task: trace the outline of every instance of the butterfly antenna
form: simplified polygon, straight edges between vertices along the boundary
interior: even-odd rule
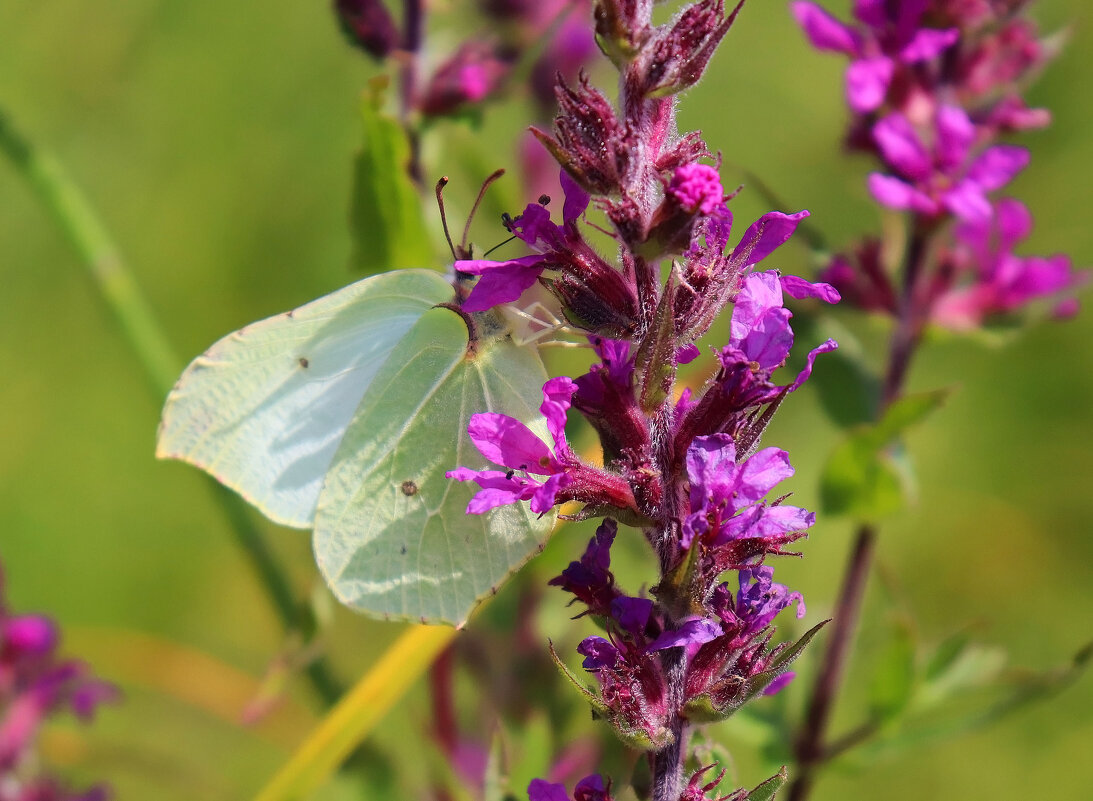
[[[441,218],[444,234],[448,245],[454,260],[458,260],[459,258],[450,235],[446,217],[445,207],[443,195],[443,191],[450,179],[446,176],[442,176],[437,182],[435,186],[435,193]]]
[[[483,183],[473,206],[468,216],[463,232],[460,246],[462,251],[468,252],[467,242],[471,225],[475,215],[481,203],[488,188],[497,180],[505,174],[505,170],[501,167],[487,177]]]

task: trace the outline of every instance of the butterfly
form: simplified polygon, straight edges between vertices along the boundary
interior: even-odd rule
[[[541,548],[554,523],[554,514],[535,515],[523,504],[500,507],[480,516],[464,514],[476,487],[444,478],[456,465],[486,465],[465,434],[470,415],[491,410],[513,416],[543,435],[546,427],[537,410],[546,372],[536,349],[515,343],[502,316],[494,312],[476,315],[478,334],[472,344],[464,316],[448,307],[456,293],[442,274],[427,269],[406,269],[371,276],[288,312],[251,324],[219,340],[187,367],[166,401],[158,434],[157,457],[189,461],[241,495],[273,521],[289,527],[312,528],[315,558],[326,582],[340,602],[371,616],[458,625],[513,572]]]

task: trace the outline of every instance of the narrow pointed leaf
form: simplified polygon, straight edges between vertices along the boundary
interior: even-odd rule
[[[355,165],[354,187],[350,218],[354,244],[352,263],[356,269],[368,275],[432,263],[434,258],[425,223],[421,198],[409,173],[411,146],[400,122],[382,112],[382,84],[374,84],[362,104],[363,144]]]

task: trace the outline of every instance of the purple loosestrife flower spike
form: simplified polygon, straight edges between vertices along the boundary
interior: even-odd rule
[[[697,81],[741,6],[727,13],[723,0],[696,0],[665,24],[653,25],[651,0],[595,0],[597,43],[620,71],[617,108],[583,76],[558,82],[558,114],[551,134],[532,130],[561,167],[564,198],[560,224],[543,205],[532,204],[505,226],[533,252],[504,261],[462,260],[455,269],[481,276],[462,307],[472,313],[516,300],[537,281],[555,296],[568,323],[586,333],[597,361],[577,380],[553,379],[544,386],[543,413],[553,446],[511,417],[475,414],[467,430],[482,456],[501,469],[456,468],[448,476],[481,486],[467,510],[474,513],[526,499],[537,513],[570,500],[584,504],[574,518],[606,517],[582,555],[549,582],[571,594],[579,616],[593,615],[604,632],[584,638],[577,647],[584,669],[595,677],[597,692],[584,688],[595,711],[628,743],[649,753],[653,801],[706,801],[718,782],[684,784],[682,747],[696,721],[728,715],[784,673],[783,646],[771,646],[774,616],[788,605],[802,605],[799,595],[774,582],[763,561],[807,534],[815,515],[766,496],[794,472],[784,450],[759,447],[760,437],[781,401],[807,379],[819,354],[836,348],[831,339],[810,351],[805,368],[785,386],[774,383],[774,373],[786,364],[794,338],[784,297],[833,303],[841,299],[836,287],[756,268],[789,240],[808,211],[763,213],[729,249],[733,219],[714,159],[700,134],[677,132],[673,94]],[[646,597],[624,593],[611,573],[610,550],[620,522],[640,529],[656,553],[660,574]],[[915,38],[918,17],[873,23],[885,34],[847,40],[865,57],[885,57],[917,64],[942,47],[929,35]],[[729,340],[711,365],[715,371],[698,391],[677,386],[678,366],[701,359],[696,341],[731,304]],[[603,468],[578,460],[564,439],[570,403],[599,434]],[[607,218],[618,258],[611,264],[588,245],[578,224],[590,204]],[[538,780],[529,787],[530,801],[571,801],[563,786]],[[572,801],[604,801],[608,791],[598,777],[575,788]],[[742,571],[735,599],[722,578],[727,569]],[[883,50],[902,35],[907,29],[895,57]],[[745,791],[724,797],[742,801]]]
[[[1074,270],[1069,258],[1060,254],[1048,257],[1019,256],[1013,252],[1017,244],[1029,236],[1032,226],[1032,217],[1024,205],[1013,198],[1005,198],[995,203],[993,216],[964,223],[955,229],[956,243],[946,259],[953,286],[941,288],[931,308],[931,320],[950,329],[965,330],[981,325],[989,315],[1011,312],[1037,299],[1056,297],[1074,290],[1087,281],[1088,274]],[[1076,310],[1072,299],[1062,299],[1056,306],[1057,312],[1072,313]]]
[[[90,721],[99,705],[118,700],[118,688],[96,678],[85,663],[74,660],[61,660],[56,653],[60,640],[58,627],[51,619],[40,615],[13,615],[8,612],[3,599],[3,576],[0,570],[0,798],[8,799],[7,791],[17,792],[10,798],[29,801],[74,801],[79,798],[106,799],[105,787],[98,787],[79,795],[70,791],[52,776],[41,773],[35,747],[38,731],[47,719],[66,710],[85,721]]]
[[[879,121],[874,129],[874,137],[881,155],[902,177],[873,173],[869,179],[870,191],[878,202],[893,209],[914,211],[925,216],[937,216],[947,212],[966,220],[983,220],[991,215],[991,205],[986,195],[1008,184],[1028,163],[1028,152],[1023,148],[1007,145],[992,145],[973,159],[969,159],[975,135],[974,127],[964,110],[954,106],[942,106],[937,113],[935,123],[935,144],[932,152],[927,149],[912,123],[900,113],[894,113]]]
[[[801,1],[789,3],[791,11],[813,46],[820,50],[840,52],[851,57],[851,61],[846,74],[846,96],[848,104],[856,112],[873,112],[884,103],[897,73],[936,58],[954,44],[960,36],[957,28],[936,29],[920,27],[927,4],[926,0],[906,0],[896,3],[887,3],[883,0],[857,0],[854,12],[860,23],[856,26],[845,25],[816,3]]]

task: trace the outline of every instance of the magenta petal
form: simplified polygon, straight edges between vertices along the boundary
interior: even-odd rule
[[[532,473],[547,474],[554,472],[555,460],[549,448],[521,422],[511,417],[499,413],[487,412],[473,414],[467,428],[470,438],[484,457],[493,462],[514,469],[525,469]]]
[[[730,342],[739,343],[757,323],[762,316],[771,308],[782,308],[783,302],[781,286],[777,271],[766,271],[759,273],[753,273],[747,276],[734,302],[731,325]]]
[[[565,198],[563,208],[563,223],[575,222],[584,212],[590,203],[590,195],[563,169],[560,174],[560,182]]]
[[[817,4],[802,1],[789,3],[791,12],[813,46],[817,49],[840,52],[853,56],[857,55],[860,47],[858,34],[851,28],[845,25]]]
[[[749,360],[757,362],[762,368],[773,369],[783,364],[793,343],[793,334],[789,324],[791,313],[783,308],[781,285],[776,271],[749,274],[737,296],[730,324],[730,346],[739,349]]]
[[[841,296],[837,289],[830,284],[821,282],[815,283],[809,282],[799,277],[790,275],[782,275],[780,280],[783,291],[795,299],[817,298],[832,304],[837,303],[841,300]]]
[[[517,300],[523,292],[534,284],[542,272],[543,267],[526,265],[541,265],[542,257],[537,255],[521,258],[505,263],[493,263],[498,268],[481,272],[481,277],[461,306],[462,310],[469,312],[484,311],[500,304]],[[470,265],[475,266],[486,262],[456,262],[456,269],[463,269],[458,265]],[[463,272],[473,272],[464,268]]]
[[[29,614],[11,617],[4,621],[0,627],[0,646],[11,650],[20,655],[43,656],[50,652],[57,645],[59,634],[56,624],[50,619],[44,616]]]
[[[956,216],[964,220],[972,222],[989,220],[992,210],[990,203],[979,184],[973,181],[966,179],[951,187],[943,196],[942,201],[946,208]]]
[[[746,460],[740,467],[739,477],[736,487],[736,496],[746,503],[751,503],[763,497],[776,485],[794,474],[794,470],[789,461],[788,453],[780,449],[772,447],[759,451]],[[744,502],[733,505],[743,506]]]
[[[681,647],[691,645],[700,645],[715,639],[723,634],[720,624],[707,618],[700,618],[696,617],[687,619],[675,631],[665,631],[648,646],[647,650],[651,652],[673,647]]]
[[[537,254],[527,256],[501,262],[489,260],[456,260],[453,268],[458,271],[480,276],[498,272],[510,272],[520,267],[532,267],[542,261],[543,257]]]
[[[514,503],[523,499],[522,492],[515,489],[509,490],[493,488],[479,490],[466,507],[466,514],[482,514],[494,508]]]
[[[767,696],[775,695],[787,686],[795,677],[796,673],[791,670],[781,674],[771,681],[763,691],[763,694]]]
[[[829,339],[811,351],[808,355],[805,368],[800,372],[794,382],[789,386],[789,391],[795,391],[810,377],[813,370],[815,360],[818,355],[836,350],[838,346],[837,342],[833,339]]]
[[[556,473],[546,479],[530,498],[530,505],[531,511],[537,514],[542,514],[548,511],[554,506],[557,493],[570,482],[569,476],[564,473]]]
[[[676,363],[680,365],[688,364],[698,358],[701,352],[697,345],[691,343],[682,346],[677,349],[674,356]]]
[[[749,360],[756,362],[763,369],[775,369],[785,363],[793,344],[794,336],[789,323],[791,312],[783,308],[770,308],[760,319],[740,343],[740,348]]]
[[[905,182],[895,177],[873,172],[868,179],[868,187],[870,192],[877,201],[886,207],[898,210],[913,210],[929,214],[936,213],[938,208],[936,203],[927,195]]]
[[[854,111],[864,113],[875,110],[882,105],[887,94],[894,70],[894,63],[886,57],[856,60],[849,65],[846,72],[846,94],[847,102]]]
[[[964,110],[958,107],[946,105],[939,109],[937,115],[937,143],[936,148],[939,159],[944,167],[951,170],[962,164],[965,160],[976,134],[974,125]]]
[[[885,160],[904,176],[915,181],[923,181],[930,176],[932,169],[932,160],[922,143],[914,127],[906,117],[898,113],[892,113],[877,122],[873,129],[873,137]]]
[[[967,180],[974,181],[986,191],[997,190],[1011,181],[1029,163],[1029,153],[1025,148],[1009,145],[997,145],[987,149],[973,162],[966,175]]]
[[[754,524],[749,532],[749,536],[764,538],[776,537],[787,533],[806,530],[815,524],[815,514],[799,507],[779,505],[765,508],[762,514]]]
[[[1009,286],[1005,294],[1006,305],[1012,308],[1036,297],[1052,294],[1069,288],[1074,284],[1075,280],[1070,259],[1062,254],[1050,258],[1030,257],[1019,260],[1021,269]]]
[[[793,214],[787,214],[780,212],[770,212],[762,216],[747,229],[732,254],[731,261],[741,269],[756,264],[764,259],[789,239],[795,231],[801,220],[809,216],[807,209]]]
[[[1011,252],[1016,244],[1028,237],[1031,233],[1033,222],[1031,214],[1026,206],[1018,200],[1011,198],[1002,198],[995,206],[996,223],[999,235],[998,249],[1002,252]]]
[[[532,779],[527,789],[529,801],[570,801],[569,797],[563,785],[548,782],[542,779]]]
[[[567,412],[571,405],[572,398],[579,386],[569,377],[560,376],[547,380],[542,389],[544,400],[540,407],[540,411],[546,419],[548,430],[557,446],[562,447],[566,446],[565,431]]]
[[[916,32],[910,42],[904,46],[900,53],[901,59],[907,63],[914,63],[931,59],[939,55],[946,49],[956,42],[959,37],[959,30],[955,28],[948,29],[923,29]]]
[[[692,510],[700,509],[709,495],[711,497],[729,492],[729,486],[734,483],[737,470],[735,460],[736,456],[735,443],[729,434],[715,434],[713,435],[696,437],[688,449],[685,459],[686,470],[691,486],[690,494]]]

